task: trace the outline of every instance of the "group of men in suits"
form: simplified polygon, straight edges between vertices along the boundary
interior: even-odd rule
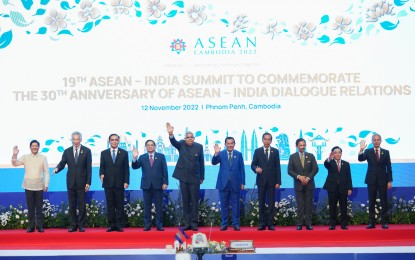
[[[191,131],[186,132],[185,139],[177,141],[173,135],[174,127],[168,122],[166,126],[170,142],[180,152],[173,175],[179,181],[183,208],[184,230],[198,231],[199,186],[203,183],[205,170],[203,146],[194,141],[195,137]],[[73,145],[64,151],[61,160],[53,171],[54,174],[60,172],[67,164],[68,170],[66,179],[69,204],[70,226],[68,232],[85,232],[86,220],[85,194],[89,191],[91,183],[92,163],[91,149],[81,145],[82,135],[79,131],[71,134]],[[232,225],[235,231],[240,231],[240,193],[245,187],[245,169],[242,154],[235,149],[235,139],[228,136],[225,140],[225,149],[221,150],[218,144],[214,145],[214,154],[212,158],[212,165],[220,164],[216,187],[219,191],[221,206],[221,231],[226,231],[229,224],[229,206],[232,210]],[[129,186],[130,171],[127,151],[118,147],[120,137],[116,134],[110,134],[108,141],[111,147],[101,152],[99,175],[106,195],[109,225],[107,232],[117,231],[123,233],[124,209],[124,192]],[[262,138],[263,146],[254,151],[251,169],[256,175],[256,184],[258,188],[259,214],[259,230],[274,230],[275,192],[281,185],[281,175],[279,150],[271,146],[273,136],[269,133],[263,133]],[[140,157],[137,149],[133,150],[132,169],[142,169],[141,187],[144,200],[144,231],[151,231],[151,206],[154,201],[156,212],[156,229],[163,232],[163,211],[162,202],[163,192],[168,186],[167,162],[164,155],[155,151],[156,143],[152,140],[147,140],[145,144],[147,152]],[[377,193],[380,197],[382,228],[388,229],[387,206],[387,189],[392,188],[392,171],[389,151],[380,147],[382,137],[375,133],[372,138],[373,149],[368,149],[364,140],[360,144],[359,161],[367,161],[368,167],[365,182],[368,186],[369,210],[369,229],[375,228],[375,204]],[[314,155],[305,151],[306,141],[300,137],[296,142],[297,151],[289,156],[288,173],[293,179],[297,205],[296,229],[301,230],[304,223],[307,230],[312,230],[312,213],[315,184],[313,180],[319,169]],[[337,203],[340,203],[341,223],[341,229],[347,229],[347,198],[352,192],[352,184],[350,164],[342,159],[342,148],[334,146],[324,164],[328,174],[323,188],[328,191],[330,216],[329,229],[334,231],[337,219]],[[13,153],[14,165],[18,165],[16,148]]]

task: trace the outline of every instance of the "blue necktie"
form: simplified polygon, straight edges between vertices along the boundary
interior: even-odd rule
[[[115,150],[113,150],[112,153],[112,157],[113,163],[115,163],[116,155],[115,154]]]

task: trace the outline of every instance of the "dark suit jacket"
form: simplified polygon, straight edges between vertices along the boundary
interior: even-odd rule
[[[162,185],[164,184],[168,185],[168,173],[166,160],[164,154],[159,153],[155,152],[154,155],[153,165],[151,168],[149,154],[147,153],[140,155],[135,162],[132,162],[132,168],[137,169],[142,168],[141,189],[150,189],[151,186],[156,189],[162,189]]]
[[[387,183],[393,181],[392,172],[391,161],[389,151],[384,149],[380,148],[379,155],[379,161],[376,161],[375,150],[372,148],[366,150],[361,154],[359,154],[358,159],[359,161],[363,161],[367,160],[368,166],[365,180],[365,184],[387,185]]]
[[[300,180],[297,179],[297,175],[304,176],[308,177],[310,179],[308,183],[305,187],[307,189],[314,189],[315,187],[314,177],[318,172],[319,169],[314,155],[308,152],[304,152],[305,158],[304,168],[302,167],[300,157],[298,152],[297,152],[290,155],[288,166],[288,173],[294,180],[294,190],[302,190],[303,186]]]
[[[231,181],[231,186],[233,191],[237,192],[241,191],[241,184],[245,185],[245,170],[243,158],[241,153],[235,150],[233,150],[231,165],[229,164],[228,155],[228,151],[225,149],[220,152],[217,156],[213,156],[212,161],[212,165],[216,165],[220,162],[220,166],[216,185],[216,189],[222,190],[225,189],[229,180]]]
[[[124,183],[129,184],[129,167],[128,152],[118,147],[118,153],[117,153],[115,162],[114,164],[112,160],[111,149],[107,149],[101,152],[100,165],[99,176],[104,175],[104,178],[102,186],[104,188],[124,188]]]
[[[56,167],[59,171],[63,170],[66,164],[68,167],[67,176],[66,181],[67,179],[67,189],[75,187],[75,183],[78,189],[84,189],[87,184],[91,185],[92,165],[92,157],[91,150],[81,144],[77,163],[76,165],[73,150],[73,145],[65,150],[59,163]]]
[[[173,173],[173,177],[181,181],[189,183],[196,183],[200,184],[200,180],[204,180],[205,167],[204,162],[204,157],[203,146],[200,144],[195,142],[191,147],[187,145],[184,140],[178,141],[174,137],[169,139],[171,143],[179,152],[179,157],[175,169]]]
[[[347,194],[347,191],[353,189],[352,184],[352,179],[351,174],[350,165],[347,161],[341,160],[341,167],[339,173],[336,160],[332,159],[329,163],[326,159],[324,162],[324,167],[328,170],[328,174],[323,188],[328,191],[333,192],[337,191],[337,184],[339,189],[338,188],[339,193],[343,194]]]
[[[269,159],[267,163],[267,161],[263,147],[259,147],[254,152],[253,159],[251,164],[251,168],[256,174],[256,168],[259,167],[263,169],[262,174],[257,174],[256,179],[256,186],[274,186],[277,184],[281,184],[281,174],[280,163],[279,152],[277,148],[270,147]]]

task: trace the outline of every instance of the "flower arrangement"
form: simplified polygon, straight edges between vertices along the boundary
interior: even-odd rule
[[[207,255],[208,254],[219,254],[226,253],[228,252],[228,248],[226,246],[226,242],[224,241],[219,242],[217,241],[208,241]],[[191,244],[188,244],[184,252],[191,253],[193,252],[193,248]]]
[[[394,224],[415,224],[415,197],[408,200],[393,196],[389,201],[389,223]],[[69,226],[69,220],[68,205],[63,202],[57,205],[51,204],[49,200],[44,200],[43,206],[44,222],[44,228],[64,228]],[[27,228],[28,218],[28,211],[21,205],[18,206],[0,207],[0,229],[23,229]],[[290,226],[295,225],[296,213],[296,201],[294,196],[290,195],[286,198],[282,198],[279,202],[275,202],[275,207],[274,224],[280,226]],[[221,223],[220,210],[220,202],[212,202],[207,199],[200,202],[199,211],[199,226],[219,226]],[[259,216],[258,199],[255,197],[256,193],[252,189],[251,195],[246,201],[241,198],[241,225],[254,227],[258,225]],[[182,216],[182,207],[180,199],[173,200],[166,194],[164,195],[163,216],[164,226],[178,226],[183,223]],[[88,227],[107,227],[107,222],[106,210],[104,201],[99,202],[93,199],[86,205],[87,211],[87,219]],[[125,225],[131,227],[143,227],[144,223],[144,206],[142,200],[134,200],[125,203],[124,209],[125,215]],[[349,224],[354,225],[368,224],[368,202],[364,203],[352,201],[348,200],[348,210]],[[328,205],[327,201],[322,201],[314,205],[313,216],[313,225],[327,225],[329,220]],[[380,223],[380,213],[381,207],[380,202],[378,199],[375,203],[376,221]],[[217,249],[226,246],[212,240],[212,247]],[[155,208],[152,204],[152,218],[155,222]]]

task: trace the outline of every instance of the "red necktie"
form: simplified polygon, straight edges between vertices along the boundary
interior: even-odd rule
[[[340,173],[341,167],[341,161],[339,160],[337,162],[338,170]]]
[[[379,161],[379,152],[377,148],[375,151],[376,159],[376,161]]]
[[[153,155],[150,155],[150,163],[151,167],[152,167],[154,160],[153,159]]]

